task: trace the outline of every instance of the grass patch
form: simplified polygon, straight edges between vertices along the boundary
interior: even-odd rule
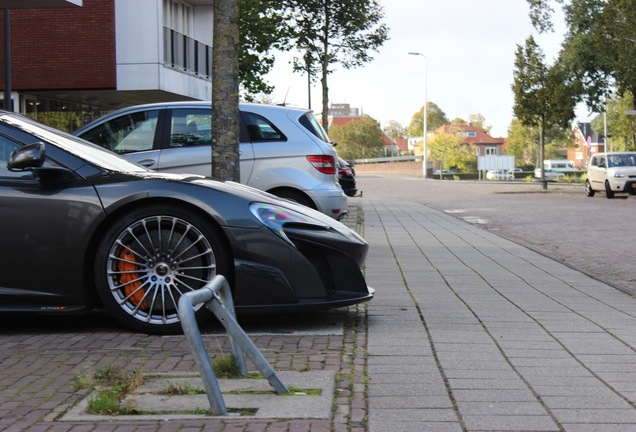
[[[238,364],[233,356],[234,355],[226,355],[224,356],[220,356],[214,359],[212,366],[215,374],[217,378],[237,378],[242,377]]]
[[[183,384],[170,384],[164,389],[160,390],[157,394],[162,395],[174,396],[179,395],[191,395],[206,394],[205,390],[194,387],[187,383]]]
[[[293,387],[289,387],[290,392],[285,394],[281,394],[280,396],[319,396],[323,393],[321,389],[309,389]],[[275,390],[235,390],[227,393],[227,394],[240,395],[238,394],[255,395],[265,395],[276,394]]]
[[[228,415],[229,414],[236,414],[240,416],[253,416],[257,414],[258,409],[254,408],[227,408]]]
[[[81,375],[76,375],[73,379],[73,388],[77,390],[77,389],[92,390],[95,388],[95,382],[94,378],[92,374],[83,374]]]
[[[283,396],[321,396],[323,390],[319,389],[304,389],[291,386],[289,387],[290,393],[286,394],[281,395]]]
[[[106,390],[100,390],[95,397],[90,398],[88,401],[87,411],[90,413],[104,415],[119,415],[138,414],[135,408],[134,401],[124,405],[121,404],[123,395],[107,388]]]
[[[97,370],[92,374],[75,376],[73,383],[74,387],[89,390],[89,391],[98,390],[97,394],[88,400],[87,412],[106,415],[135,414],[136,412],[133,402],[126,405],[121,405],[122,400],[132,391],[142,384],[143,378],[140,372],[133,372],[127,371],[115,366],[108,366]]]
[[[96,371],[94,378],[100,386],[110,386],[114,392],[126,395],[138,387],[143,383],[143,375],[139,372],[134,372],[126,371],[120,368],[111,366]]]
[[[584,174],[566,174],[564,179],[566,183],[585,183],[587,177],[586,173],[582,173]]]

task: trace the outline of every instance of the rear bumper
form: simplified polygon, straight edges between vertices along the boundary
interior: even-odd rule
[[[309,192],[319,211],[337,220],[342,219],[348,212],[348,198],[341,188],[323,191],[317,190],[313,190]]]

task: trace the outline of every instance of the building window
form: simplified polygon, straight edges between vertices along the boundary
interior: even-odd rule
[[[20,99],[21,113],[40,122],[69,133],[77,129],[81,126],[111,111],[112,107],[108,108],[89,103],[78,103],[29,95],[20,95]]]
[[[181,0],[164,0],[164,26],[188,37],[193,36],[193,24],[194,20],[193,13],[193,9],[191,5]]]
[[[495,156],[498,154],[497,147],[486,147],[485,150],[486,155],[490,155]]]
[[[164,49],[164,65],[205,78],[209,80],[211,76],[212,56],[212,47],[193,39],[194,27],[194,10],[191,5],[180,0],[164,0],[164,39],[163,43]]]
[[[477,136],[477,133],[474,131],[466,131],[465,134],[466,137],[470,137],[473,138]]]

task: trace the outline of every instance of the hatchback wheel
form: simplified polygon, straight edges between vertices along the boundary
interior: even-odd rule
[[[606,197],[609,199],[613,199],[615,197],[615,193],[614,192],[611,188],[608,181],[606,181],[605,184]]]
[[[590,197],[594,197],[595,193],[595,192],[592,188],[590,183],[589,180],[586,180],[585,188],[585,192],[586,196]]]
[[[210,222],[188,212],[173,207],[153,206],[131,212],[121,217],[106,231],[97,252],[94,270],[97,290],[102,302],[113,317],[129,328],[153,334],[175,334],[182,330],[178,314],[178,301],[182,294],[199,289],[211,280],[217,274],[228,274],[231,261],[218,230],[210,227]],[[196,319],[202,322],[210,315],[202,303],[194,306]]]

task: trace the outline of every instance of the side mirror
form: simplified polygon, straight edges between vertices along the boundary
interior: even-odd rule
[[[42,167],[45,160],[45,144],[41,142],[35,143],[20,147],[16,149],[10,154],[7,166],[10,171],[23,171]]]
[[[10,171],[20,172],[27,171],[32,171],[34,177],[50,186],[58,185],[62,182],[65,182],[74,178],[74,173],[66,168],[54,166],[44,167],[45,158],[45,143],[38,142],[17,148],[10,154],[7,166]]]

